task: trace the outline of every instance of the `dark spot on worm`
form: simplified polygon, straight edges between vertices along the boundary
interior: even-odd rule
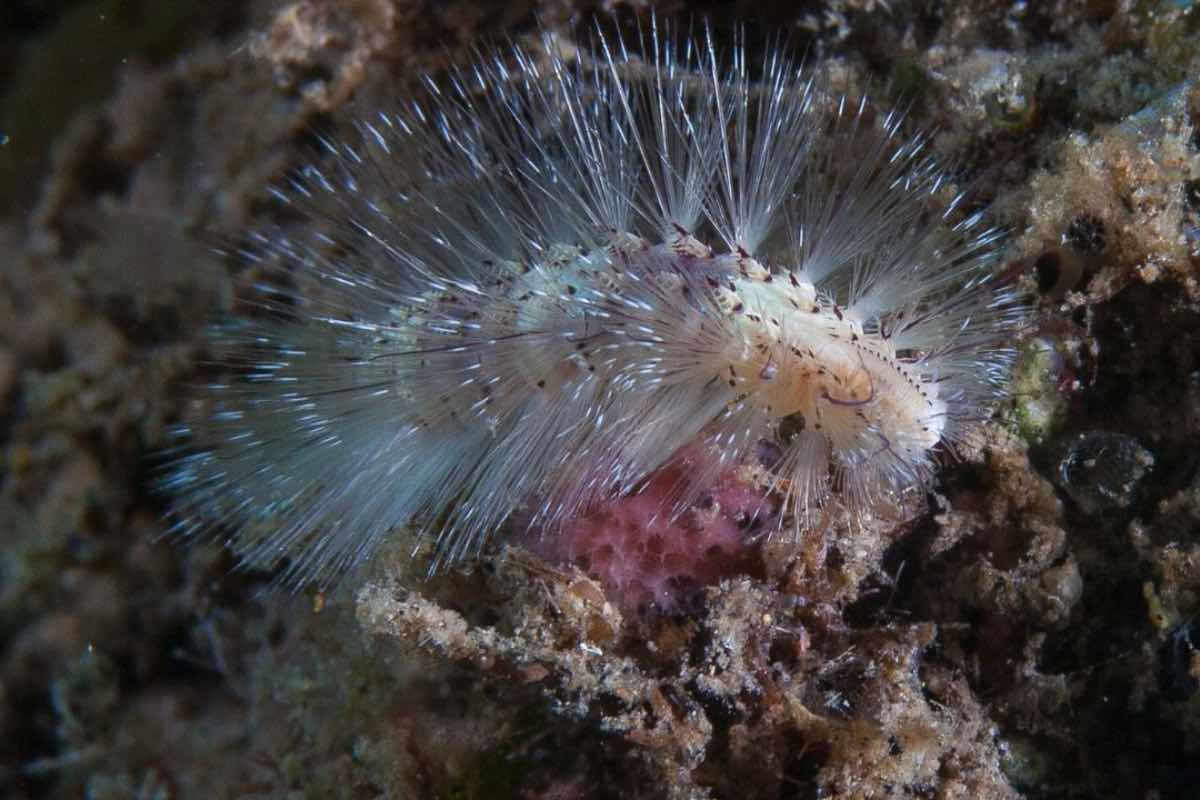
[[[780,441],[786,444],[792,442],[797,435],[805,430],[807,426],[807,421],[803,414],[797,413],[793,413],[781,419],[778,428],[778,437]]]

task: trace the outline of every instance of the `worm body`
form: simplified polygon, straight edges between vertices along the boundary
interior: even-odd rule
[[[325,140],[325,155],[275,194],[308,224],[300,234],[262,233],[244,255],[264,270],[255,307],[219,329],[214,343],[231,376],[207,389],[214,412],[185,434],[209,447],[178,459],[168,480],[182,532],[227,529],[248,564],[285,567],[291,581],[328,580],[372,553],[383,538],[403,528],[436,541],[436,568],[470,556],[513,517],[548,534],[606,499],[634,493],[686,447],[706,447],[714,456],[680,483],[664,513],[689,507],[721,471],[750,460],[765,440],[774,452],[765,487],[779,500],[778,523],[799,534],[808,515],[837,493],[852,510],[931,479],[937,446],[955,441],[1003,389],[1013,354],[1010,339],[1026,312],[1016,296],[994,278],[998,233],[951,191],[923,136],[902,133],[902,115],[829,95],[809,71],[780,52],[769,52],[752,80],[744,52],[651,32],[635,43],[597,34],[590,53],[569,56],[556,47],[487,53],[401,108],[361,122],[348,141]]]

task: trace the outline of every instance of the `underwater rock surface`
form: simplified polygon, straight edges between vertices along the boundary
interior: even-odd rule
[[[797,12],[793,3],[361,0],[266,0],[184,19],[111,19],[123,4],[87,0],[0,11],[0,164],[6,179],[0,237],[0,790],[6,797],[789,798],[1191,798],[1200,782],[1200,174],[1198,151],[1200,11],[1190,3],[823,2]],[[930,496],[910,496],[853,524],[832,513],[798,544],[758,543],[735,570],[701,589],[685,613],[637,614],[581,567],[520,546],[496,551],[472,569],[425,581],[422,561],[399,546],[330,593],[271,594],[271,576],[241,571],[222,547],[162,541],[164,502],[149,490],[167,426],[191,413],[189,385],[208,380],[204,323],[255,283],[254,269],[213,260],[196,240],[231,242],[254,220],[296,224],[264,201],[267,186],[312,156],[312,131],[365,115],[470,55],[487,37],[531,35],[536,18],[570,42],[570,23],[604,6],[626,32],[659,17],[710,16],[715,37],[729,43],[741,18],[750,50],[782,30],[826,65],[833,86],[903,95],[914,125],[938,130],[933,147],[1011,235],[1002,263],[1038,304],[1018,393],[943,468]],[[60,65],[76,53],[101,73],[64,91]],[[38,117],[45,97],[62,97],[68,110]]]

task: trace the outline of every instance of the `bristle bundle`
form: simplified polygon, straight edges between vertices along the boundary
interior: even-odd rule
[[[702,43],[661,33],[656,27],[631,43],[597,33],[591,50],[570,59],[548,38],[541,51],[490,52],[443,82],[427,80],[425,98],[357,125],[358,140],[318,139],[326,157],[271,194],[314,222],[313,231],[256,235],[240,255],[264,268],[254,311],[221,328],[213,341],[232,377],[209,386],[214,412],[191,432],[208,448],[176,461],[166,484],[177,496],[177,529],[189,533],[230,525],[235,546],[249,565],[286,564],[285,581],[327,581],[371,554],[394,529],[407,528],[437,543],[435,568],[473,556],[515,512],[547,534],[613,495],[633,493],[674,456],[699,443],[715,455],[679,486],[665,513],[678,515],[724,470],[749,460],[760,441],[772,442],[781,454],[769,471],[769,485],[795,532],[836,491],[853,510],[932,478],[934,447],[957,439],[1002,388],[1024,308],[992,275],[999,235],[980,214],[961,214],[962,195],[941,200],[948,177],[927,154],[927,139],[902,134],[903,111],[875,113],[867,98],[831,98],[811,72],[776,48],[764,55],[760,79],[751,80],[743,46],[724,62],[707,31]]]

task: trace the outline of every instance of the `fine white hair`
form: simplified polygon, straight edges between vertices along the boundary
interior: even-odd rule
[[[263,270],[254,303],[216,329],[212,343],[227,374],[207,389],[214,413],[182,433],[190,450],[175,459],[164,484],[175,495],[176,530],[188,534],[222,531],[248,565],[283,568],[287,582],[328,581],[375,551],[382,539],[402,529],[437,542],[435,568],[472,555],[514,514],[548,532],[610,497],[635,491],[675,454],[700,441],[715,456],[672,501],[680,509],[723,470],[747,461],[765,439],[783,454],[766,468],[793,528],[835,491],[854,509],[931,478],[934,446],[955,441],[1003,389],[1013,355],[1011,338],[1026,309],[995,276],[999,233],[962,207],[922,135],[903,133],[903,114],[826,92],[813,70],[776,47],[763,54],[752,75],[743,46],[722,54],[706,30],[698,39],[654,26],[631,40],[596,32],[588,46],[570,54],[548,35],[540,48],[511,47],[484,52],[404,106],[360,121],[350,137],[322,139],[324,154],[273,193],[308,225],[256,233],[241,254]]]

